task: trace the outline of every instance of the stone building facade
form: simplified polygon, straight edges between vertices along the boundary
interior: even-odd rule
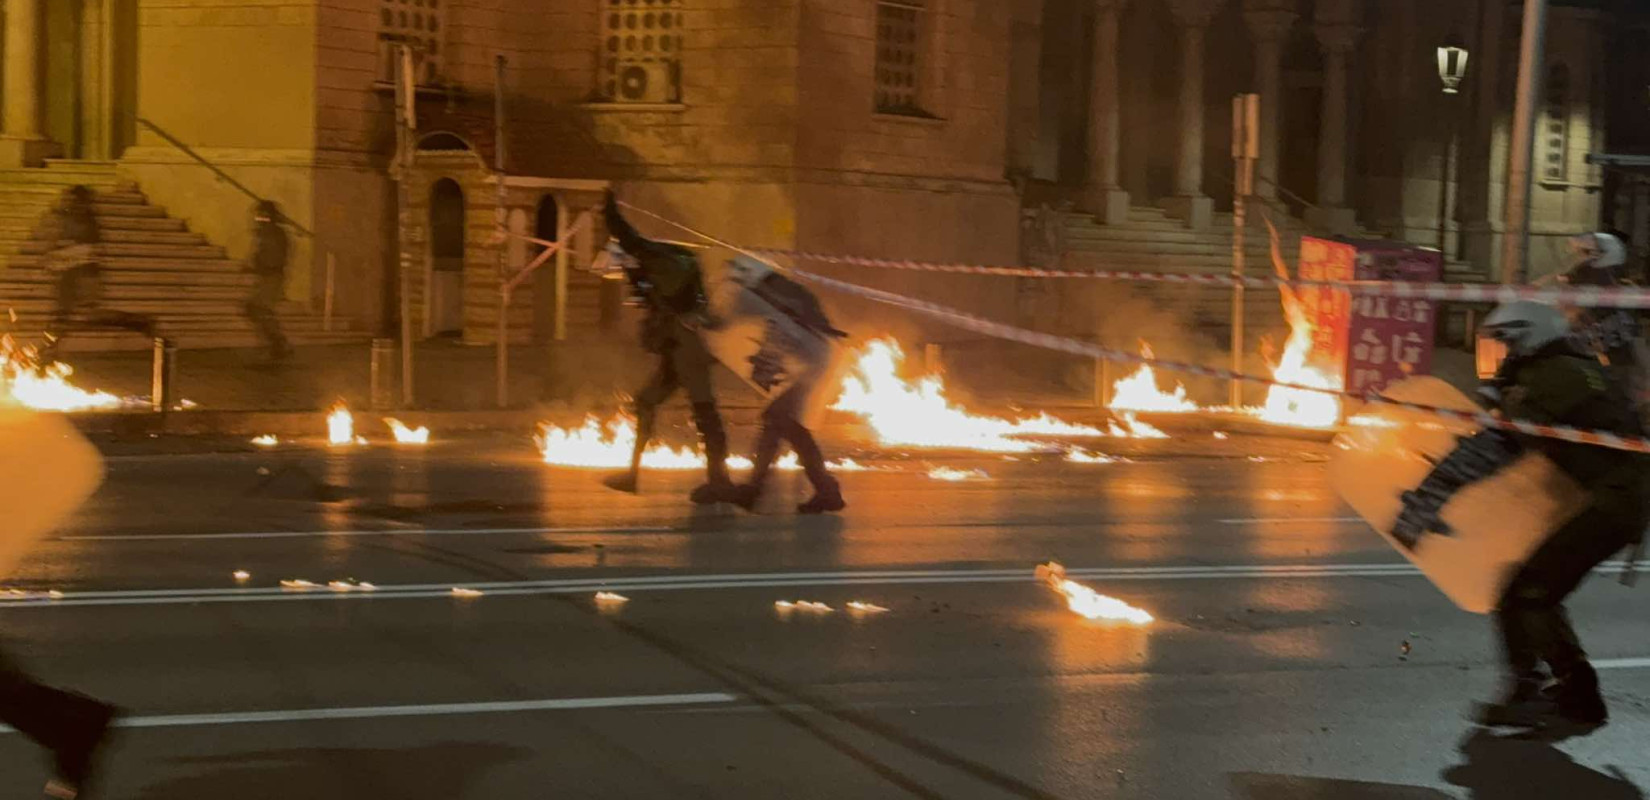
[[[1025,106],[1039,111],[1031,144],[1012,148],[1012,171],[1081,192],[1081,205],[1102,219],[1120,219],[1130,205],[1157,205],[1197,227],[1208,226],[1212,210],[1231,203],[1231,95],[1253,91],[1263,97],[1258,193],[1281,201],[1321,229],[1335,232],[1366,231],[1437,246],[1443,213],[1443,246],[1455,269],[1491,275],[1499,257],[1522,3],[1495,0],[1048,0],[1041,30],[1042,98]],[[1650,125],[1650,72],[1646,66],[1650,5],[1612,0],[1553,0],[1548,23],[1532,208],[1532,258],[1537,274],[1558,267],[1564,237],[1605,224],[1629,229],[1633,198],[1618,194],[1607,172],[1588,162],[1590,153],[1643,150]],[[1469,50],[1468,71],[1458,94],[1444,93],[1435,50],[1448,42]],[[1640,248],[1650,247],[1650,230],[1634,232]]]
[[[1440,183],[1450,186],[1444,245],[1459,268],[1487,274],[1496,263],[1520,4],[1485,0],[240,0],[5,0],[4,161],[30,165],[48,156],[117,161],[151,198],[236,255],[250,246],[247,199],[195,157],[268,198],[317,235],[301,241],[289,296],[319,301],[330,255],[339,310],[375,328],[393,328],[398,290],[393,104],[394,48],[403,42],[418,49],[420,152],[412,178],[416,328],[485,343],[496,330],[499,248],[507,265],[526,262],[533,248],[498,243],[493,104],[499,90],[506,108],[504,217],[513,229],[549,236],[616,184],[628,200],[740,245],[996,264],[1018,259],[1022,203],[1033,191],[1055,191],[1104,222],[1122,222],[1131,206],[1160,206],[1195,228],[1211,225],[1230,200],[1230,95],[1255,90],[1265,98],[1260,190],[1323,229],[1372,231],[1429,244],[1438,240]],[[1587,154],[1650,145],[1649,8],[1632,0],[1553,0],[1534,216],[1537,269],[1551,269],[1561,237],[1612,220],[1640,220]],[[986,312],[1010,311],[1014,302],[993,279],[854,271],[856,278]],[[537,281],[515,296],[513,336],[543,338],[555,325]],[[1441,94],[1432,52],[1453,35],[1473,52],[1462,94]],[[895,326],[898,314],[849,304],[849,312],[879,326]],[[646,230],[676,239],[689,235],[645,220]],[[495,90],[496,58],[507,63]]]

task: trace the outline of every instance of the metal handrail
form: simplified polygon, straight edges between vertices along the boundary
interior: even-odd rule
[[[234,178],[217,165],[197,152],[186,143],[147,118],[139,117],[136,121],[187,156],[213,173],[219,180],[228,184],[252,200],[261,203],[267,200]],[[336,258],[332,249],[310,229],[285,214],[280,214],[281,218],[294,230],[316,242],[326,261],[326,269],[323,306],[323,330],[330,332],[333,328],[333,311],[335,287]]]

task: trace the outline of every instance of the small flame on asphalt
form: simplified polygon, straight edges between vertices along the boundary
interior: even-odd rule
[[[428,444],[430,440],[430,429],[426,426],[421,426],[415,429],[410,428],[399,420],[394,418],[384,418],[384,422],[391,430],[396,442],[403,444],[416,444],[421,445]]]
[[[831,613],[835,610],[826,603],[805,600],[791,601],[779,600],[774,604],[776,611],[782,615],[786,615],[796,612],[801,612],[815,614],[822,614]]]
[[[277,436],[272,434],[265,434],[251,439],[251,444],[262,447],[271,447],[279,444],[279,440]]]
[[[451,590],[452,597],[469,598],[481,597],[484,593],[479,590],[463,587],[453,587]]]
[[[1100,619],[1129,622],[1140,626],[1155,620],[1151,614],[1115,598],[1100,594],[1089,588],[1066,578],[1066,569],[1055,561],[1036,567],[1035,576],[1065,597],[1069,608],[1076,613],[1090,620]]]
[[[350,579],[348,580],[335,580],[328,583],[328,588],[337,592],[366,591],[374,591],[377,587],[373,584]]]
[[[1219,431],[1215,431],[1212,435],[1214,439],[1224,441],[1229,439],[1229,435],[1227,433]]]
[[[989,480],[991,476],[982,469],[962,470],[942,466],[930,469],[928,477],[935,480],[950,482],[960,482]]]
[[[889,611],[888,608],[879,606],[871,603],[859,601],[851,601],[846,604],[849,611],[858,615],[865,615],[885,613]]]
[[[598,606],[613,607],[622,605],[628,603],[630,599],[622,595],[616,593],[604,591],[600,591],[595,594],[595,601]]]
[[[1112,464],[1125,460],[1100,453],[1090,453],[1076,449],[1068,451],[1065,460],[1070,463],[1081,464]]]
[[[244,582],[249,581],[251,577],[251,573],[245,570],[237,570],[232,573],[233,578],[238,582]]]
[[[280,586],[284,589],[290,589],[305,590],[314,588],[318,588],[318,585],[310,581],[301,579],[288,579],[280,581]]]

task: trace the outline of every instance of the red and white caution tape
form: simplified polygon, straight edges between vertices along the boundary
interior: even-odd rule
[[[1272,276],[1247,276],[1240,278],[1229,274],[1170,272],[1139,270],[1079,270],[914,261],[827,254],[803,251],[769,249],[753,251],[767,258],[788,258],[798,261],[912,271],[1050,279],[1078,279],[1223,287],[1241,284],[1249,288],[1288,287],[1343,290],[1358,295],[1448,301],[1502,303],[1522,300],[1587,307],[1650,309],[1650,289],[1627,287],[1501,285],[1497,284],[1354,281],[1285,280]]]
[[[1528,435],[1639,453],[1650,453],[1650,439],[1624,437],[1610,432],[1541,424],[1524,420],[1505,420],[1484,412],[1472,413],[1392,400],[1374,393],[1367,395],[1285,382],[1219,368],[1151,358],[1082,341],[1028,330],[982,318],[941,305],[824,276],[793,267],[787,268],[772,261],[778,251],[760,251],[743,248],[647,210],[621,203],[626,207],[670,225],[709,242],[760,259],[795,276],[830,289],[919,313],[951,326],[998,338],[1061,352],[1125,363],[1144,364],[1193,375],[1293,389],[1400,408],[1437,417]],[[1472,287],[1476,288],[1554,291],[1535,287]],[[1383,286],[1439,287],[1443,284],[1393,284]],[[1427,297],[1420,293],[1394,296]],[[1315,282],[1291,282],[1310,286]],[[1352,283],[1339,288],[1351,288]],[[1521,296],[1513,299],[1532,299]]]

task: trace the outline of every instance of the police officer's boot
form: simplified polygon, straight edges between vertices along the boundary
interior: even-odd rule
[[[707,462],[707,483],[693,490],[690,497],[693,503],[702,505],[726,502],[732,502],[737,494],[727,471],[728,444],[726,432],[715,403],[695,403],[692,408],[694,420],[701,437]]]
[[[847,505],[841,494],[840,483],[829,474],[823,454],[811,433],[799,423],[793,421],[789,438],[796,453],[814,490],[814,496],[796,508],[800,514],[834,513],[843,510]]]
[[[1552,693],[1556,702],[1557,712],[1564,720],[1578,725],[1595,727],[1605,724],[1608,719],[1608,711],[1600,691],[1597,673],[1589,663],[1583,661],[1569,668],[1559,676]]]

